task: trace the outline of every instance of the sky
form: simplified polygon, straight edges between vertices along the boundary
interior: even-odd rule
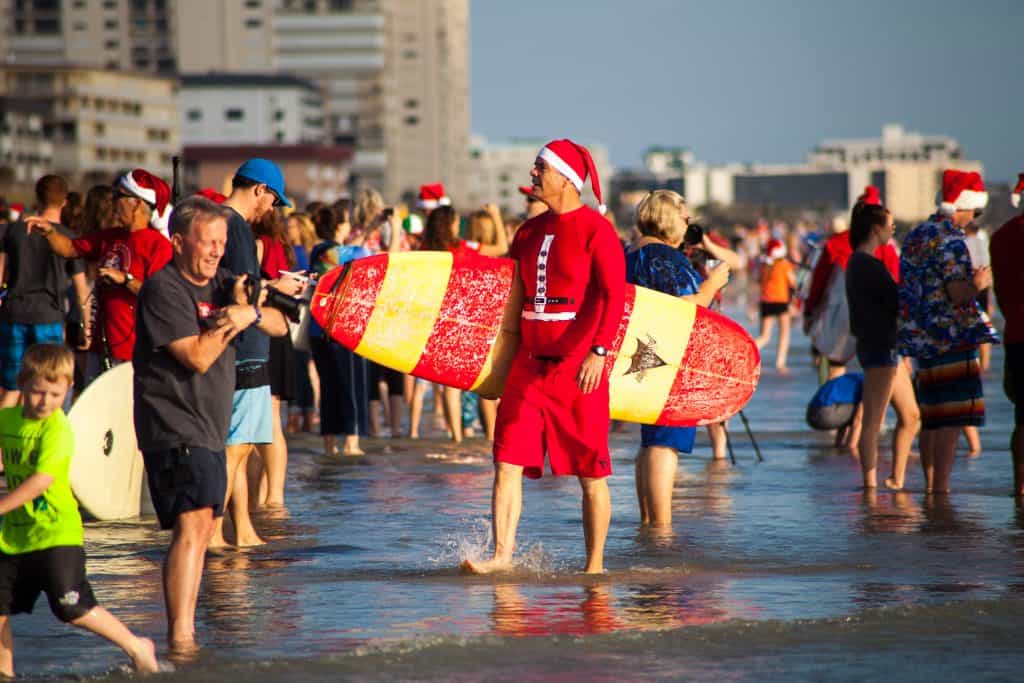
[[[640,167],[644,148],[654,145],[690,147],[701,162],[799,163],[821,139],[879,137],[884,123],[900,123],[911,131],[954,136],[960,143],[966,158],[983,162],[987,182],[1008,181],[1024,170],[1024,0],[860,0],[856,3],[826,0],[470,0],[472,130],[490,139],[567,137],[606,144],[615,167]]]

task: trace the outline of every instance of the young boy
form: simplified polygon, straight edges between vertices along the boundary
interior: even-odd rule
[[[31,612],[40,593],[45,591],[52,613],[59,619],[102,636],[123,649],[141,674],[158,671],[153,641],[136,636],[104,608],[98,606],[86,577],[82,522],[68,479],[74,432],[61,408],[73,379],[73,357],[70,349],[53,343],[31,346],[24,354],[17,383],[25,405],[0,410],[0,444],[9,493],[0,498],[0,649],[0,675],[14,677],[12,633],[10,615]]]

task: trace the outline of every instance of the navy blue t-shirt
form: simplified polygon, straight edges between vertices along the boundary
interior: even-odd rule
[[[232,209],[232,214],[228,221],[228,236],[224,254],[220,265],[236,275],[247,274],[257,286],[260,282],[260,266],[257,254],[256,241],[250,225],[238,212]],[[236,364],[258,362],[267,363],[269,359],[270,338],[254,326],[250,326],[236,337]]]

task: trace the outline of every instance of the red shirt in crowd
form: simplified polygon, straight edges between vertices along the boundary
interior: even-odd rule
[[[804,305],[805,316],[810,317],[815,314],[832,276],[833,268],[838,267],[844,270],[853,251],[850,241],[848,230],[830,237],[825,245],[813,271],[810,289]],[[874,256],[883,262],[895,281],[899,283],[899,255],[891,242],[881,246],[876,249]]]
[[[1009,221],[996,231],[990,241],[990,252],[995,296],[1006,322],[1004,336],[1004,343],[1017,343],[1024,342],[1024,268],[1021,264],[1021,254],[1024,254],[1024,215],[1019,215]]]
[[[280,278],[280,272],[289,270],[289,266],[284,245],[282,242],[267,235],[263,235],[258,238],[262,244],[263,255],[261,265],[261,270],[269,279],[274,280]]]
[[[170,241],[157,230],[149,228],[133,231],[123,228],[113,228],[99,231],[73,240],[73,246],[83,258],[100,266],[128,273],[141,282],[165,266],[172,258],[173,253]],[[107,348],[114,359],[121,361],[131,360],[135,339],[135,318],[136,296],[125,286],[107,284],[97,283],[100,316],[106,338],[106,349],[102,334],[94,334],[92,351],[105,354]]]
[[[465,256],[469,254],[474,254],[479,253],[481,245],[480,242],[464,240],[460,240],[459,244],[455,247],[448,248],[456,258]]]
[[[593,209],[585,206],[563,214],[549,211],[524,223],[517,232],[509,253],[518,263],[525,296],[521,325],[521,345],[527,352],[542,356],[582,357],[595,345],[611,348],[624,308],[625,264],[623,251],[616,234],[610,223]]]

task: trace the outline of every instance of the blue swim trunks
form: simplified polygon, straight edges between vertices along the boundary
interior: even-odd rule
[[[642,425],[641,432],[641,447],[645,448],[655,446],[672,448],[681,453],[692,453],[696,432],[696,427],[676,427],[649,425]]]
[[[17,390],[17,376],[20,370],[21,360],[27,348],[33,345],[46,343],[61,344],[64,340],[64,332],[63,323],[27,324],[8,322],[0,322],[0,387],[6,390]]]

